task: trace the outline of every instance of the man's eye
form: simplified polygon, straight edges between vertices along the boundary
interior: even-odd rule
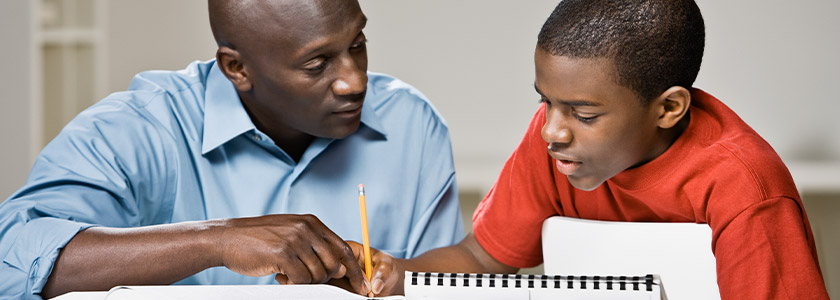
[[[551,102],[544,98],[540,98],[538,101],[539,104],[545,103],[547,105],[545,106],[550,106]]]
[[[317,58],[319,59],[314,59],[308,62],[303,66],[306,71],[314,73],[319,72],[325,68],[327,63],[326,59],[322,58]]]
[[[359,49],[365,47],[366,43],[367,43],[367,39],[364,39],[351,45],[350,49]]]

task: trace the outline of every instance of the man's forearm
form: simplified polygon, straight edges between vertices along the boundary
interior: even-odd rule
[[[208,268],[220,265],[214,248],[215,240],[209,236],[216,225],[216,221],[206,221],[162,225],[134,228],[115,228],[93,227],[80,232],[62,249],[41,296],[50,298],[72,290],[107,290],[117,285],[160,284],[170,284]]]

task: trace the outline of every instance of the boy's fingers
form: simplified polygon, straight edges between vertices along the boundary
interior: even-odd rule
[[[379,277],[375,277],[377,278],[374,278],[371,284],[373,293],[377,295],[381,293],[384,287],[384,282]]]

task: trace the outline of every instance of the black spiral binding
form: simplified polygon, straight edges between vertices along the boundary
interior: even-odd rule
[[[649,274],[645,276],[612,276],[536,275],[530,274],[524,280],[521,274],[516,274],[511,277],[509,274],[486,274],[464,273],[448,273],[411,272],[411,286],[421,285],[428,286],[444,286],[447,278],[449,287],[471,287],[471,283],[476,288],[524,288],[523,279],[528,289],[587,289],[598,290],[602,289],[611,290],[615,289],[639,291],[643,285],[646,292],[652,292],[655,284],[653,275]],[[508,283],[513,278],[513,286]]]

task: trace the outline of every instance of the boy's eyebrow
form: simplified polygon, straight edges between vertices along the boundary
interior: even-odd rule
[[[557,101],[561,104],[570,106],[574,107],[587,106],[601,106],[601,104],[596,102],[585,100],[568,100],[558,99]],[[547,98],[544,93],[543,94],[534,82],[534,87],[537,93],[544,98]]]

